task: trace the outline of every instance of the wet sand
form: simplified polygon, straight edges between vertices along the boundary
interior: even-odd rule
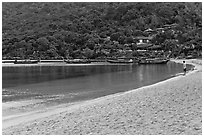
[[[54,135],[67,134],[71,135],[78,134],[84,134],[82,135],[91,134],[100,135],[104,134],[115,135],[120,134],[125,135],[132,134],[158,135],[156,134],[169,135],[176,135],[180,134],[191,135],[202,135],[202,60],[196,60],[187,60],[187,64],[193,64],[195,67],[193,71],[188,72],[185,76],[181,75],[152,85],[118,94],[111,95],[92,100],[79,103],[70,106],[66,104],[40,111],[18,115],[10,117],[3,116],[2,120],[2,134],[13,134],[17,135],[21,134],[30,134],[34,135],[41,134],[56,134]],[[182,60],[172,60],[181,64]],[[3,109],[5,107],[3,103]]]

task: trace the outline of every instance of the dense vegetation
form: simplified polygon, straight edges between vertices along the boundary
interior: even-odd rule
[[[4,2],[2,5],[2,51],[3,57],[7,57],[36,58],[52,59],[59,58],[95,58],[102,57],[125,56],[129,56],[138,57],[137,44],[135,44],[134,37],[141,36],[146,36],[150,35],[143,31],[150,28],[153,29],[160,28],[167,24],[178,24],[174,31],[171,30],[155,34],[152,43],[156,45],[162,45],[162,49],[165,51],[171,51],[175,57],[182,54],[186,55],[190,52],[189,49],[195,53],[201,53],[202,43],[202,7],[201,3],[118,3],[84,3],[86,2],[78,3],[12,3]]]

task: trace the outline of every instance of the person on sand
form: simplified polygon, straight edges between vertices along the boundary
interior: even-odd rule
[[[184,76],[186,73],[186,63],[187,62],[183,61],[183,66]]]

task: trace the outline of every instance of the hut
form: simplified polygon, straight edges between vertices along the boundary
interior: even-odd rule
[[[150,41],[154,38],[153,37],[149,37],[139,36],[140,37],[135,37],[134,40],[135,40],[137,45],[144,44],[148,44],[152,42]]]

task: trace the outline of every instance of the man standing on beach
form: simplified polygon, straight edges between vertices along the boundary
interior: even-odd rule
[[[183,66],[184,76],[186,73],[186,63],[187,62],[183,61]]]

